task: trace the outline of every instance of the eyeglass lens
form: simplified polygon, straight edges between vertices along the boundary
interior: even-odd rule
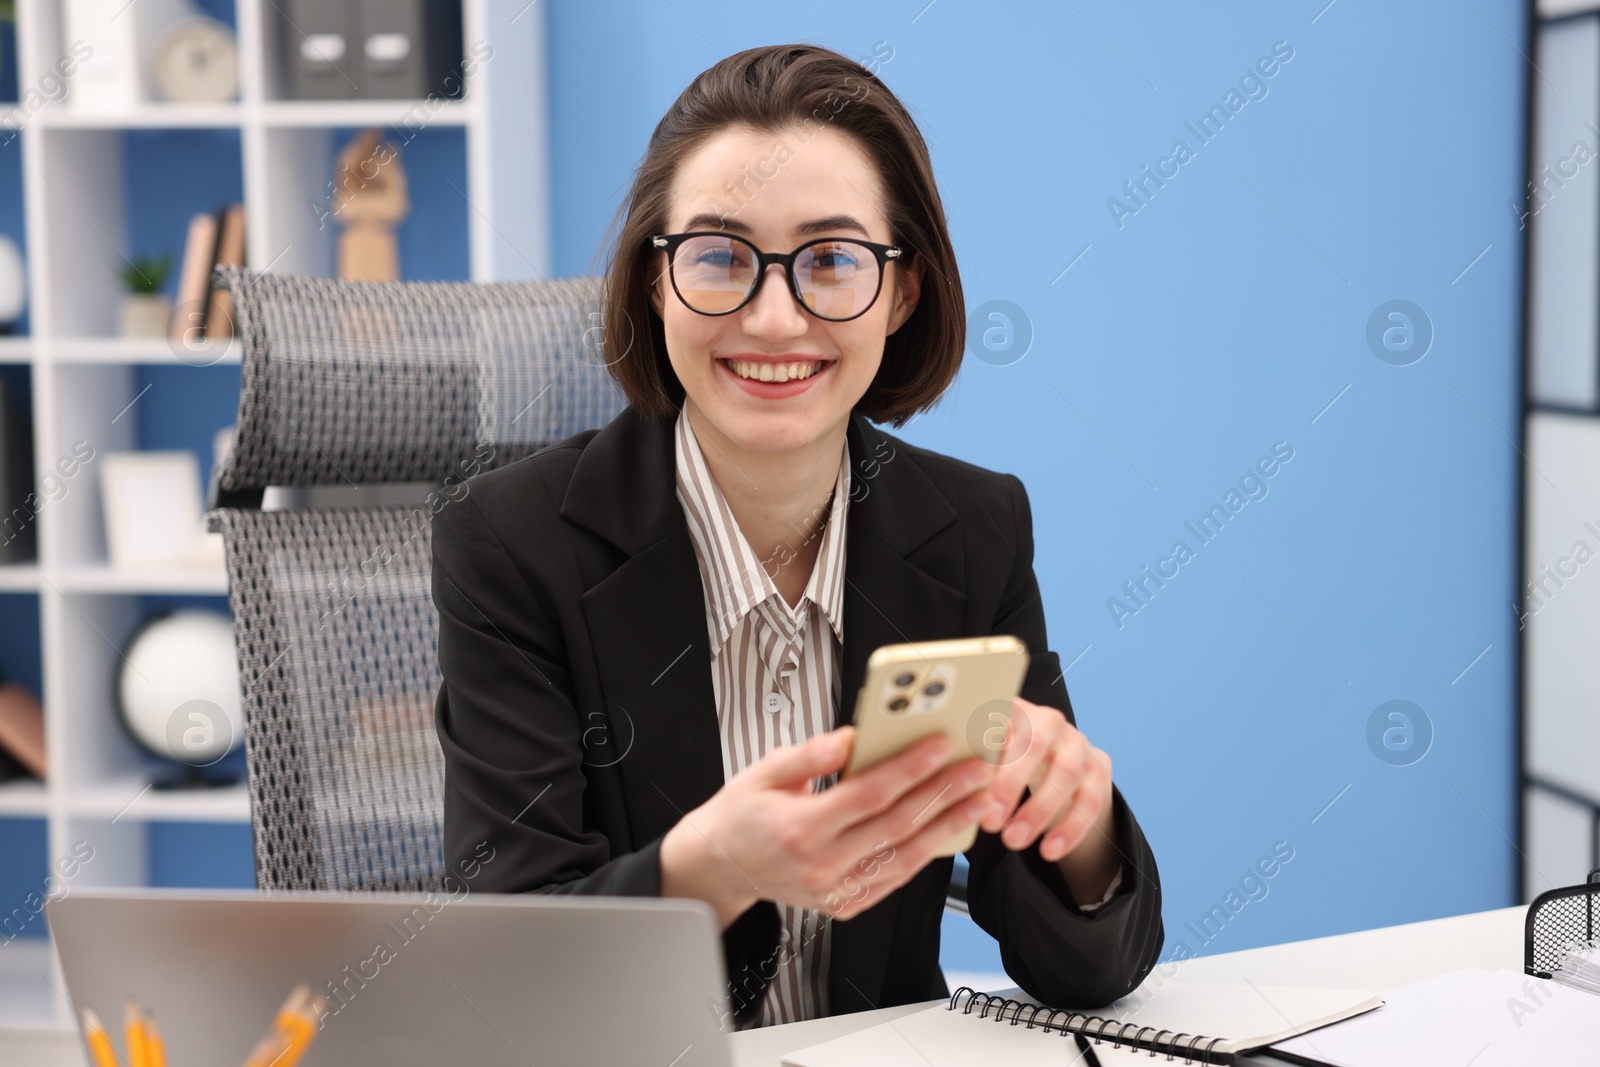
[[[847,319],[863,312],[875,298],[879,285],[879,262],[871,249],[847,240],[832,240],[805,248],[795,259],[794,274],[802,300],[811,311],[824,318]],[[679,243],[672,265],[675,285],[688,307],[706,314],[726,313],[740,305],[757,282],[753,247],[735,238],[716,236],[696,236]]]

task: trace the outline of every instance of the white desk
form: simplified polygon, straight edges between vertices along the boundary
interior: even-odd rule
[[[1383,990],[1466,966],[1522,968],[1524,907],[1517,907],[1205,957],[1181,964],[1185,979],[1223,983],[1294,984]],[[784,1053],[920,1010],[925,1005],[917,1004],[743,1032],[732,1036],[734,1067],[775,1067]],[[0,1067],[86,1067],[75,1033],[0,1030]]]
[[[1185,961],[1179,968],[1185,980],[1242,984],[1245,979],[1258,984],[1300,985],[1382,990],[1415,982],[1434,975],[1469,966],[1522,970],[1524,949],[1523,934],[1526,906],[1516,907],[1216,955]],[[900,1017],[941,1001],[928,1002],[743,1032],[733,1035],[734,1067],[776,1067],[784,1053]]]

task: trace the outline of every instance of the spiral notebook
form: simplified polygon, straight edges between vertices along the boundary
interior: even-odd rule
[[[1381,1006],[1379,995],[1347,990],[1256,985],[1208,985],[1171,979],[1151,988],[1152,982],[1095,1013],[1048,1008],[1014,990],[989,995],[962,986],[947,1003],[785,1055],[783,1067],[960,1067],[1004,1063],[1011,1067],[1059,1067],[1080,1062],[1075,1033],[1087,1037],[1102,1066],[1150,1061],[1147,1054],[1162,1054],[1182,1063],[1231,1064],[1237,1054],[1269,1045]]]

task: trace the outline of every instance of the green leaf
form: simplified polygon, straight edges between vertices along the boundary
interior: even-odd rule
[[[158,256],[143,256],[135,257],[117,270],[125,288],[132,293],[155,293],[161,291],[172,265],[172,254],[168,252]]]

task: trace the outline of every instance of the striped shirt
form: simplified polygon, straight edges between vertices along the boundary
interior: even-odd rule
[[[683,409],[676,423],[676,481],[703,581],[725,781],[780,745],[799,743],[833,728],[839,720],[841,690],[842,600],[850,478],[847,444],[841,443],[840,465],[814,568],[798,604],[791,608],[772,579],[785,561],[776,554],[764,564],[747,541],[710,471]],[[778,904],[783,926],[774,975],[755,1025],[764,1026],[827,1015],[826,978],[832,927],[825,912]]]

